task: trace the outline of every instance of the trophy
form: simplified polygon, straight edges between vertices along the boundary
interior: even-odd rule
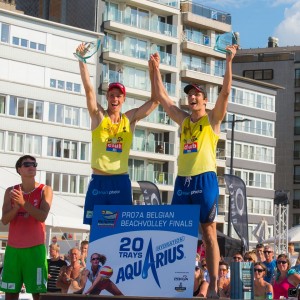
[[[236,45],[237,43],[237,38],[234,32],[228,32],[223,34],[222,34],[217,37],[216,42],[214,49],[216,51],[224,54],[229,53],[231,52],[227,50],[226,51],[226,47],[232,45]]]
[[[85,42],[84,45],[85,49],[81,52],[77,51],[74,53],[73,53],[74,55],[78,60],[83,62],[86,63],[87,59],[88,59],[94,55],[98,50],[100,46],[100,39],[95,40],[97,41],[89,42]]]

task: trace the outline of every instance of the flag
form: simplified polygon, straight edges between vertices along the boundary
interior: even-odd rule
[[[262,220],[255,228],[252,232],[252,233],[257,239],[258,243],[261,243],[268,238],[268,222],[264,219],[262,219]]]
[[[156,185],[153,183],[149,181],[137,181],[141,189],[143,195],[144,201],[146,205],[159,205],[163,204],[161,202],[160,193]]]
[[[241,178],[234,175],[225,174],[224,176],[226,184],[229,194],[229,213],[231,217],[231,221],[236,232],[240,238],[243,245],[244,251],[249,251],[248,225],[247,204],[246,191],[246,187],[244,182]],[[228,226],[232,226],[229,223]]]

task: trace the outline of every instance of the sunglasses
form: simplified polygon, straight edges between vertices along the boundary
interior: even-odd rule
[[[262,269],[259,269],[255,268],[254,271],[255,272],[261,273],[265,270]]]
[[[99,258],[97,257],[95,257],[91,259],[92,261],[97,260],[99,261]]]
[[[242,257],[240,257],[234,256],[233,259],[236,260],[242,260]]]
[[[227,269],[225,268],[219,268],[219,271],[227,271]]]
[[[277,264],[287,264],[287,261],[277,261]]]
[[[269,254],[273,252],[274,251],[263,251],[265,254]]]
[[[252,261],[254,260],[250,257],[246,257],[245,256],[244,261]]]
[[[203,267],[204,267],[208,266],[205,264],[200,265]]]
[[[28,161],[24,162],[20,165],[23,166],[26,168],[31,167],[37,167],[38,164],[35,162],[26,162]]]

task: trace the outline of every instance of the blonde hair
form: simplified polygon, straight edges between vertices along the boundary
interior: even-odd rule
[[[49,245],[50,250],[51,249],[59,252],[60,250],[60,246],[56,244],[53,244]]]

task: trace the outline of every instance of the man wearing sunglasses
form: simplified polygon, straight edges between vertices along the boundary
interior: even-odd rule
[[[272,247],[268,245],[267,244],[264,248],[265,261],[263,263],[266,267],[266,274],[264,278],[264,280],[268,282],[269,283],[271,283],[274,276],[275,276],[276,266],[276,261],[274,258],[274,252]]]
[[[35,180],[37,163],[35,158],[29,155],[25,155],[18,159],[15,166],[17,172],[21,177],[21,183],[8,188],[5,193],[2,211],[2,223],[5,225],[9,224],[8,239],[4,260],[4,264],[0,289],[5,292],[5,299],[10,300],[18,299],[23,284],[25,284],[26,291],[32,294],[34,300],[39,300],[39,293],[45,293],[47,290],[47,280],[48,276],[46,255],[45,240],[46,235],[45,228],[45,221],[48,215],[52,201],[52,191],[51,187],[36,182]]]
[[[146,117],[158,106],[158,102],[150,100],[146,102],[138,108],[134,108],[124,113],[121,113],[122,106],[125,102],[126,92],[125,86],[119,82],[110,83],[106,95],[108,105],[106,111],[97,101],[95,91],[91,82],[88,70],[87,65],[80,61],[79,64],[81,77],[86,94],[87,106],[91,120],[92,140],[92,152],[91,165],[93,172],[87,193],[84,209],[84,223],[91,225],[94,205],[100,204],[117,205],[132,205],[132,200],[131,183],[129,178],[128,169],[128,161],[133,135],[137,122]],[[84,43],[77,47],[76,53],[84,53],[85,49]],[[149,66],[150,78],[151,82],[153,78],[153,71]]]

